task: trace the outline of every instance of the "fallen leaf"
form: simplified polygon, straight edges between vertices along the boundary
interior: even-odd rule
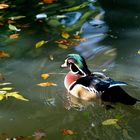
[[[17,20],[22,19],[27,17],[25,16],[15,16],[8,18],[11,20]]]
[[[47,4],[51,4],[57,1],[55,0],[43,0],[43,3]]]
[[[0,58],[6,58],[11,56],[7,53],[3,51],[0,51]]]
[[[11,87],[3,87],[5,88],[0,88],[0,90],[8,91],[14,89]]]
[[[15,26],[11,24],[8,25],[10,26],[8,26],[10,30],[17,31],[21,31],[21,29],[19,29]]]
[[[0,83],[0,86],[3,86],[13,84],[11,83]]]
[[[118,120],[119,119],[108,119],[104,121],[103,120],[102,125],[113,125],[117,124]]]
[[[18,92],[10,92],[6,94],[6,98],[9,97],[13,97],[20,100],[28,101],[30,101],[22,96],[23,95],[18,94]]]
[[[58,43],[58,47],[62,48],[63,49],[68,49],[68,46],[67,45],[59,44]]]
[[[48,79],[49,75],[50,74],[45,73],[43,74],[41,74],[41,76],[44,80]]]
[[[17,39],[19,36],[19,34],[13,34],[8,37],[11,39]]]
[[[71,36],[66,32],[62,32],[61,36],[66,39],[67,39]]]
[[[5,80],[5,76],[4,78],[3,74],[0,73],[0,81],[1,81]]]
[[[81,37],[80,36],[75,34],[75,36],[74,34],[75,39],[80,39]]]
[[[0,9],[5,9],[9,7],[9,5],[7,4],[2,3],[1,5],[0,3]]]
[[[53,55],[49,55],[49,59],[53,61],[54,59]]]
[[[52,82],[47,82],[45,83],[41,83],[37,84],[38,86],[45,87],[53,86],[57,86],[58,85]]]
[[[75,134],[72,130],[68,129],[63,129],[63,135],[74,135]]]
[[[0,101],[4,99],[5,97],[5,95],[4,94],[0,94]]]
[[[139,49],[137,53],[140,54],[140,50]]]
[[[36,130],[33,135],[35,138],[35,140],[40,140],[47,135],[45,133],[42,129],[38,129],[40,130]]]
[[[46,43],[44,42],[46,41],[42,40],[38,42],[37,42],[35,46],[37,48],[43,47],[42,46]]]
[[[63,39],[61,40],[55,41],[56,43],[66,45],[70,43],[66,40],[64,39]]]

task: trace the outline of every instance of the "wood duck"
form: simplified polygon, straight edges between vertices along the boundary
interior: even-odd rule
[[[126,86],[127,84],[128,83],[117,81],[115,81],[109,77],[104,74],[99,72],[95,72],[91,73],[91,72],[88,68],[85,60],[81,55],[77,54],[68,54],[66,58],[64,64],[61,65],[62,68],[67,67],[70,69],[70,70],[65,77],[64,82],[64,84],[68,92],[74,96],[83,100],[89,101],[100,98],[102,101],[111,102],[115,103],[118,102],[129,105],[133,105],[138,101],[136,98],[132,97],[125,92],[121,87],[122,86]]]

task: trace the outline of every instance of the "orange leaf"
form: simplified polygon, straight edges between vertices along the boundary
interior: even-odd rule
[[[66,32],[62,32],[62,35],[61,36],[66,39],[67,39],[71,36]]]
[[[4,58],[9,57],[11,56],[9,54],[4,52],[5,51],[0,51],[0,58]]]
[[[37,84],[38,86],[45,87],[53,86],[57,86],[58,85],[52,82],[47,82],[45,83],[41,83]]]
[[[51,4],[55,2],[57,0],[43,0],[43,3],[47,4]]]
[[[19,36],[19,34],[13,34],[8,37],[11,39],[17,39]]]
[[[0,3],[0,9],[5,9],[9,7],[9,5],[7,4],[2,3],[1,5]]]
[[[63,129],[63,135],[74,135],[75,134],[72,130],[68,129]]]
[[[43,74],[41,74],[41,76],[44,80],[48,78],[49,76],[49,74],[45,73]]]
[[[82,38],[78,35],[74,35],[75,39],[79,39]]]

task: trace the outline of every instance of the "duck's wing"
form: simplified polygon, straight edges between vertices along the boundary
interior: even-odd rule
[[[89,76],[83,77],[79,79],[71,86],[70,90],[76,85],[78,84],[89,90],[91,93],[93,91],[97,93],[100,92],[102,92],[108,89],[110,85],[110,82],[106,80],[101,79],[96,77],[93,76],[95,75],[91,75]]]

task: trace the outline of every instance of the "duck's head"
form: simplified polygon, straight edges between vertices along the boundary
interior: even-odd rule
[[[91,73],[88,68],[86,64],[86,61],[85,60],[81,55],[77,54],[68,54],[65,60],[64,64],[61,65],[62,68],[64,68],[68,67],[70,70],[71,71],[76,74],[81,74],[79,75],[85,76],[91,74]]]

